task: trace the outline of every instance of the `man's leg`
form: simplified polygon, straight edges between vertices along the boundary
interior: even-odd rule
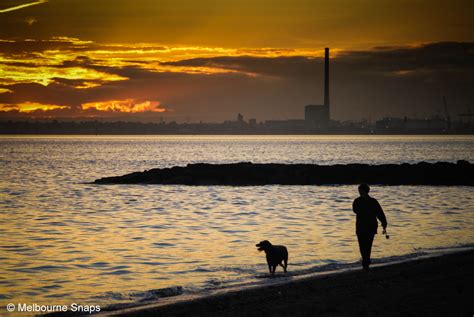
[[[368,262],[367,269],[371,262],[371,251],[373,243],[374,238],[374,234],[371,234],[367,235],[367,256]]]
[[[357,237],[358,237],[359,247],[362,258],[362,265],[364,269],[368,269],[370,264],[370,256],[372,244],[374,236],[373,234],[358,234]]]
[[[360,253],[362,258],[362,265],[365,270],[366,266],[366,235],[362,234],[357,234],[358,241]]]

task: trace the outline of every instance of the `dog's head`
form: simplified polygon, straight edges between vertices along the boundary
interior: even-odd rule
[[[267,250],[272,247],[272,244],[267,240],[266,240],[259,242],[256,246],[258,249],[258,251],[263,251]]]

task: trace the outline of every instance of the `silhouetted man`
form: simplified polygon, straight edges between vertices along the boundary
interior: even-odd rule
[[[364,269],[368,270],[371,262],[370,259],[372,244],[374,239],[374,235],[377,234],[377,228],[378,226],[377,217],[381,222],[385,234],[386,231],[387,223],[385,215],[380,205],[377,200],[369,196],[370,187],[366,184],[361,184],[358,188],[360,196],[353,201],[353,210],[356,215],[356,230],[360,251],[362,258],[362,265]]]

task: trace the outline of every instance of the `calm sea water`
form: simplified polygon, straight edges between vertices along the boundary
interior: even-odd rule
[[[354,186],[259,186],[255,187],[122,185],[98,186],[85,183],[97,178],[153,168],[204,162],[218,163],[238,161],[330,164],[341,163],[384,163],[452,161],[463,159],[474,162],[474,137],[470,136],[222,136],[184,136],[82,137],[78,136],[16,137],[2,136],[0,142],[0,305],[3,310],[7,303],[69,304],[73,303],[106,305],[150,300],[160,296],[160,289],[172,287],[169,292],[180,293],[173,287],[182,286],[185,293],[253,283],[265,283],[267,270],[264,257],[254,246],[260,240],[267,239],[276,244],[286,244],[290,253],[289,266],[290,276],[321,270],[343,267],[359,260],[351,205],[358,192]],[[388,261],[394,258],[415,256],[432,249],[474,244],[474,189],[470,187],[395,186],[391,187],[373,186],[372,193],[384,207],[389,223],[389,241],[380,235],[376,238],[373,256],[380,261]]]

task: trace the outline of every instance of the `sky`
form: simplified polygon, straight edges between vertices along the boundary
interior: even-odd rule
[[[323,56],[325,47],[331,48],[331,64],[330,68],[331,116],[334,120],[375,120],[388,116],[404,116],[424,118],[444,115],[442,96],[446,97],[451,118],[474,107],[474,1],[402,0],[396,1],[374,0],[220,0],[1,0],[0,5],[0,119],[24,119],[53,118],[81,120],[87,118],[148,121],[215,122],[235,119],[238,113],[262,121],[270,119],[303,119],[305,105],[323,103]]]

